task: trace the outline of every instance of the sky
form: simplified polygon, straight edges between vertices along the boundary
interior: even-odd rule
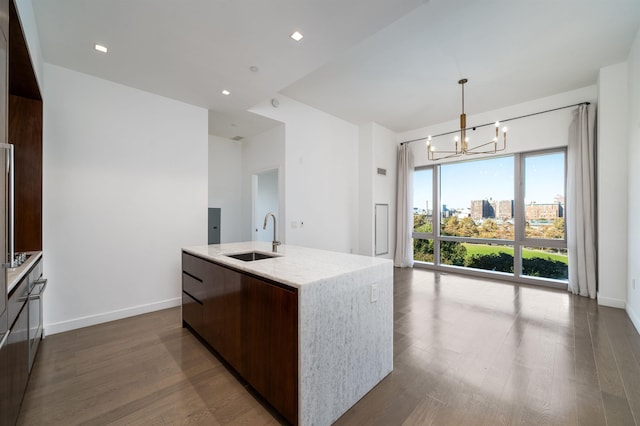
[[[480,160],[441,165],[441,202],[449,208],[470,208],[470,201],[479,199],[514,200],[514,157],[509,156]],[[525,160],[525,204],[535,202],[539,204],[552,203],[555,196],[559,194],[564,196],[564,152],[527,156]],[[431,169],[415,171],[414,180],[414,207],[425,209],[427,199],[431,210],[433,206],[431,197],[432,179]]]

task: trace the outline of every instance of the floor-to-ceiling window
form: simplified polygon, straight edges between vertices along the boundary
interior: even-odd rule
[[[414,176],[414,260],[425,265],[447,268],[458,268],[462,271],[490,272],[524,281],[536,279],[559,283],[567,282],[567,262],[565,227],[565,149],[525,153],[416,168]]]

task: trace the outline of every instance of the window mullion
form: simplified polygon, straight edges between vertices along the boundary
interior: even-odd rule
[[[515,200],[514,213],[514,273],[515,278],[522,276],[522,244],[524,237],[525,209],[524,204],[524,157],[520,154],[514,154],[514,196]]]
[[[432,170],[433,174],[432,181],[432,195],[434,202],[432,217],[434,246],[434,265],[441,265],[440,252],[440,232],[441,208],[440,185],[440,165],[434,165]]]

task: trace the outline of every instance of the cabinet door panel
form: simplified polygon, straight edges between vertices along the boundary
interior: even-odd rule
[[[196,278],[202,281],[204,277],[204,264],[206,263],[204,260],[192,255],[182,252],[182,270],[187,273]]]
[[[188,274],[183,272],[182,277],[182,287],[183,291],[187,293],[192,297],[197,300],[201,302],[205,301],[206,295],[206,291],[204,283]]]
[[[4,329],[0,334],[0,425],[10,425],[10,403],[9,382],[12,372],[9,366],[8,355],[9,351],[6,342],[1,341],[6,337]],[[0,320],[6,321],[6,316],[0,316]]]
[[[207,295],[205,301],[205,321],[207,325],[207,340],[218,353],[241,374],[243,373],[242,354],[242,325],[243,305],[242,282],[241,273],[209,263],[206,266],[206,279]]]
[[[9,95],[9,139],[15,146],[15,248],[17,252],[42,250],[42,129],[43,105],[41,100],[28,99],[20,96]]]
[[[248,276],[243,276],[247,298],[246,336],[245,341],[246,368],[245,379],[289,421],[296,424],[298,407],[297,400],[298,356],[298,312],[297,293]]]
[[[187,324],[203,338],[205,329],[203,318],[203,308],[201,303],[194,299],[188,293],[182,292],[182,316],[183,322]]]
[[[17,420],[22,399],[28,382],[29,364],[29,345],[28,334],[29,328],[27,307],[23,307],[11,329],[7,344],[7,352],[10,374],[8,382],[9,390],[9,424],[15,424]]]

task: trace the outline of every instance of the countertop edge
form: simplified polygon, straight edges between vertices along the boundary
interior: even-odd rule
[[[225,256],[225,254],[236,253],[244,251],[253,251],[270,253],[271,243],[249,242],[201,246],[194,246],[182,247],[181,251],[215,263],[230,268],[274,281],[295,288],[300,289],[311,284],[387,263],[394,263],[389,259],[372,257],[339,252],[288,245],[280,246],[281,251],[276,258],[254,261],[263,263],[246,262]],[[357,262],[350,264],[331,272],[327,271],[327,256],[334,256],[338,259],[351,259]],[[304,255],[317,253],[325,256],[324,261],[310,260],[309,266],[300,264],[301,255],[300,251]],[[313,277],[309,277],[309,267],[312,271]]]
[[[38,251],[34,252],[26,252],[31,255],[28,260],[23,263],[20,267],[16,268],[12,268],[8,269],[7,276],[7,294],[10,294],[15,287],[31,268],[42,256],[42,251]],[[11,277],[11,281],[9,281],[9,275],[16,272],[18,272],[15,277]]]

